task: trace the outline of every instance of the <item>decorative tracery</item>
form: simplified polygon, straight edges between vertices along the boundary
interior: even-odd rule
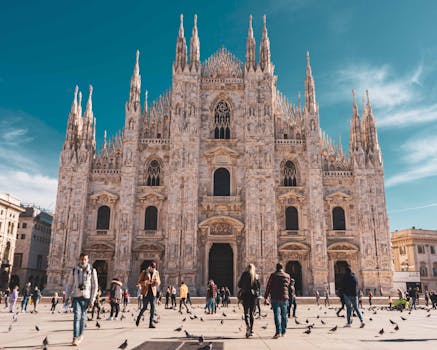
[[[147,176],[147,186],[159,186],[160,184],[160,165],[158,161],[156,160],[152,160],[149,165],[147,171],[148,175]]]
[[[292,161],[288,160],[284,163],[282,170],[283,180],[283,185],[288,187],[297,186],[296,175],[296,170],[295,166]]]
[[[214,111],[214,139],[230,139],[230,108],[227,102],[223,101],[219,101]]]

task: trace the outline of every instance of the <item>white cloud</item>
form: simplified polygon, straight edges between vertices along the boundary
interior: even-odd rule
[[[437,203],[432,203],[428,204],[414,207],[410,207],[406,208],[398,209],[391,210],[390,213],[404,212],[409,211],[423,209],[434,207],[437,207]]]
[[[23,203],[32,203],[45,208],[48,209],[54,210],[56,197],[57,185],[57,179],[38,174],[33,174],[20,171],[1,169],[0,174],[0,192],[10,193],[19,198]]]
[[[390,187],[420,179],[435,176],[437,176],[437,134],[424,136],[422,135],[418,135],[413,138],[409,139],[406,143],[401,146],[404,156],[403,160],[408,165],[407,169],[387,179],[385,183],[386,187]]]

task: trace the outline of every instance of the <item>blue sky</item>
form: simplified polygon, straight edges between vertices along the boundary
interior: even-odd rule
[[[332,1],[293,0],[175,1],[35,1],[1,2],[0,10],[0,190],[18,195],[25,202],[33,202],[54,210],[59,153],[64,139],[66,123],[75,85],[79,85],[86,98],[89,84],[94,85],[93,106],[97,122],[98,144],[102,143],[104,129],[112,136],[124,124],[124,104],[127,98],[136,49],[141,50],[140,65],[143,92],[147,87],[151,101],[171,86],[171,64],[173,60],[180,13],[185,15],[185,34],[189,42],[194,14],[198,14],[198,23],[202,62],[223,45],[243,60],[249,14],[254,16],[254,30],[258,45],[261,37],[262,15],[266,13],[273,60],[280,90],[293,101],[303,88],[306,49],[310,51],[322,127],[335,141],[341,138],[344,150],[348,150],[352,87],[360,97],[368,88],[375,114],[384,161],[387,203],[392,230],[413,226],[437,230],[437,55],[436,24],[437,2],[431,0],[414,3],[406,0]]]

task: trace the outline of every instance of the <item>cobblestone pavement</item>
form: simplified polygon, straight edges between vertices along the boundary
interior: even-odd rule
[[[39,313],[18,313],[16,322],[12,322],[14,314],[8,313],[3,304],[0,307],[0,349],[42,349],[43,339],[47,336],[49,343],[48,349],[115,349],[127,339],[127,349],[165,350],[170,349],[199,349],[197,338],[191,340],[185,336],[184,330],[195,336],[203,335],[206,344],[213,341],[213,349],[291,349],[410,349],[415,346],[420,346],[426,349],[437,349],[437,311],[421,307],[417,311],[405,312],[381,310],[381,306],[376,306],[374,311],[365,306],[364,315],[366,324],[363,329],[359,329],[359,321],[356,317],[351,328],[343,328],[346,320],[335,315],[337,305],[327,308],[314,305],[298,305],[297,319],[300,324],[296,323],[294,319],[289,320],[286,337],[276,339],[271,339],[275,331],[272,312],[267,306],[263,306],[262,313],[264,317],[255,320],[254,335],[251,339],[246,339],[244,322],[242,318],[242,309],[233,304],[228,308],[219,308],[216,315],[204,315],[203,305],[193,305],[192,314],[180,314],[177,310],[165,309],[162,305],[157,307],[159,318],[156,329],[146,328],[148,315],[146,311],[146,321],[136,328],[132,314],[137,312],[135,304],[128,305],[129,311],[123,313],[124,319],[110,321],[105,319],[109,314],[102,315],[99,329],[94,321],[89,321],[83,341],[78,348],[71,346],[72,336],[72,313],[60,313],[50,314],[48,304],[39,305]],[[308,324],[314,324],[310,334],[305,334]],[[391,324],[390,319],[398,325],[399,331],[395,330],[396,325]],[[328,331],[338,325],[336,332]],[[174,331],[182,325],[182,331]],[[384,329],[384,333],[380,335],[380,329]],[[34,326],[40,327],[38,332]]]

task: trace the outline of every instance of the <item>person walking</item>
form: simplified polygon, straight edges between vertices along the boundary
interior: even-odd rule
[[[325,296],[324,303],[325,307],[330,306],[329,293],[328,287],[325,287],[324,292],[324,298]]]
[[[21,312],[27,312],[27,308],[29,301],[30,298],[32,294],[31,287],[31,282],[27,282],[23,288],[21,292],[22,296],[21,307]]]
[[[161,283],[160,276],[158,270],[156,269],[157,265],[154,260],[150,265],[147,270],[143,270],[140,275],[137,282],[141,287],[141,293],[143,297],[143,306],[138,315],[136,321],[136,326],[138,327],[142,316],[147,308],[148,304],[150,304],[150,309],[149,328],[156,328],[153,322],[155,310],[155,302],[157,294],[157,289]]]
[[[109,294],[110,305],[111,307],[110,316],[106,319],[109,320],[116,320],[118,319],[118,315],[120,311],[120,303],[122,300],[123,295],[122,286],[122,282],[117,278],[113,278],[111,282]]]
[[[316,302],[317,306],[319,306],[320,300],[320,294],[318,290],[316,290],[315,293]]]
[[[231,294],[229,288],[227,287],[225,287],[225,306],[228,307],[230,303],[230,298]]]
[[[176,289],[172,284],[171,289],[171,298],[172,308],[175,309],[176,307]]]
[[[101,309],[102,305],[102,291],[99,287],[98,290],[96,294],[96,298],[94,303],[92,307],[91,316],[91,320],[95,319],[94,318],[94,314],[96,311],[96,318],[97,320],[101,319],[100,314]]]
[[[260,288],[260,284],[256,276],[256,271],[254,264],[249,264],[244,271],[240,277],[238,284],[238,286],[240,289],[239,295],[243,304],[244,315],[244,319],[246,324],[246,338],[248,338],[254,334],[253,331],[254,317],[256,301],[259,295]]]
[[[213,314],[215,310],[215,299],[217,295],[217,287],[212,279],[208,282],[207,289],[207,314]]]
[[[18,286],[15,286],[11,292],[10,291],[9,300],[9,312],[12,313],[15,311],[15,307],[18,297]]]
[[[34,309],[33,311],[38,314],[37,307],[41,298],[41,293],[38,287],[39,286],[35,286],[34,290],[31,296],[32,301]]]
[[[98,285],[98,280],[96,271],[89,262],[88,254],[82,252],[79,257],[79,262],[72,270],[71,274],[69,275],[66,290],[67,299],[71,297],[72,299],[74,317],[73,330],[73,340],[72,345],[75,346],[79,345],[83,339],[83,334],[86,324],[87,319],[86,314],[88,307],[92,307],[95,301]]]
[[[292,277],[290,281],[289,292],[289,302],[287,310],[288,316],[289,319],[291,317],[296,318],[297,301],[296,300],[295,281]],[[291,308],[293,308],[293,311],[291,316],[290,317],[291,312]]]
[[[373,293],[370,291],[369,290],[368,297],[369,305],[372,306]]]
[[[264,296],[266,301],[270,295],[272,309],[273,309],[276,331],[273,337],[275,339],[285,335],[287,327],[287,311],[289,299],[289,295],[288,293],[290,282],[290,276],[284,271],[281,263],[276,263],[276,271],[270,275],[266,288]]]
[[[427,308],[429,304],[429,291],[427,290],[426,289],[424,297],[425,301],[425,304]]]
[[[361,289],[360,288],[358,295],[358,303],[360,308],[363,309],[362,299],[363,295],[363,293]]]
[[[365,325],[362,315],[358,307],[358,283],[357,278],[348,265],[346,271],[343,277],[341,285],[343,295],[347,310],[347,323],[344,327],[351,327],[352,323],[351,315],[352,313],[352,309],[354,309],[361,322],[360,328],[363,328]]]
[[[56,307],[59,301],[58,300],[58,293],[56,292],[54,292],[54,294],[51,300],[51,308],[50,310],[53,315],[55,312]]]
[[[129,292],[127,288],[125,290],[124,288],[123,295],[123,310],[121,311],[126,312],[126,309],[129,303]]]
[[[189,290],[187,285],[182,280],[180,287],[180,299],[179,308],[179,312],[182,313],[182,305],[184,305],[186,309],[187,313],[190,313],[187,305],[186,302],[188,296],[188,292]]]
[[[170,286],[167,286],[165,296],[165,309],[167,309],[169,305],[171,291]]]

